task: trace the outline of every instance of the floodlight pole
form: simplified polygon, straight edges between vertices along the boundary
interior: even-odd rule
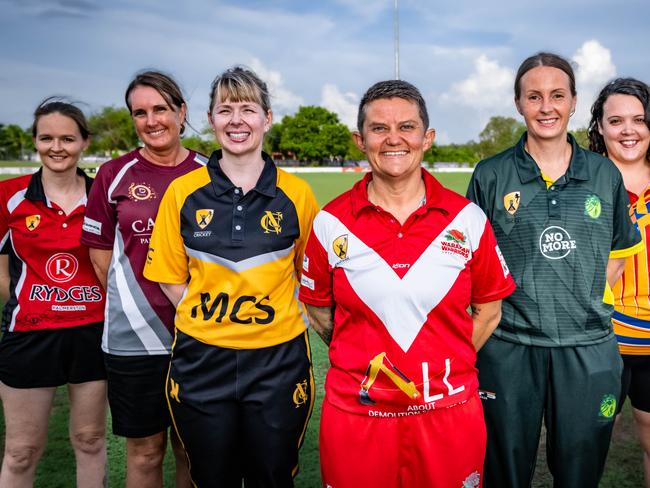
[[[395,60],[395,79],[398,80],[400,79],[399,70],[399,17],[398,6],[399,0],[395,0],[394,3],[394,46],[395,54],[394,52]]]

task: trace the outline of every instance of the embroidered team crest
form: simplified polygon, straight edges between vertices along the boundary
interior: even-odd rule
[[[26,227],[30,232],[36,229],[40,223],[42,217],[38,214],[34,214],[29,216],[25,218]]]
[[[152,187],[146,183],[131,183],[128,189],[128,195],[131,200],[139,201],[143,201],[157,198],[156,197],[156,193]]]
[[[348,243],[348,236],[349,235],[345,234],[338,237],[333,241],[332,246],[335,253],[341,260],[345,259],[347,257]]]
[[[281,223],[283,219],[283,215],[282,212],[274,212],[266,210],[263,217],[260,221],[260,224],[263,229],[265,234],[271,233],[280,234],[282,231]]]
[[[196,211],[195,217],[198,225],[201,229],[205,229],[211,221],[213,217],[214,211],[213,209],[200,209]]]
[[[585,215],[586,215],[593,219],[598,219],[601,214],[602,209],[601,202],[598,196],[594,195],[590,195],[585,201]]]
[[[503,199],[504,207],[510,215],[514,215],[518,208],[520,203],[521,197],[520,191],[516,191],[506,194]]]
[[[303,380],[302,382],[296,383],[296,387],[293,393],[293,397],[292,397],[295,407],[298,408],[306,404],[309,399],[308,393],[307,380]]]

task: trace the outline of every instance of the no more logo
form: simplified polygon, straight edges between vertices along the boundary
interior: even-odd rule
[[[572,239],[566,230],[558,226],[550,226],[544,230],[540,236],[539,243],[540,251],[546,258],[555,260],[565,258],[571,251],[571,250],[576,248],[576,241]]]

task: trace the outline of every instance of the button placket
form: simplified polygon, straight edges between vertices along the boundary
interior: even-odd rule
[[[235,188],[233,193],[232,224],[231,236],[233,241],[237,241],[239,242],[244,240],[245,220],[245,206],[241,203],[242,196],[242,192],[240,188]]]

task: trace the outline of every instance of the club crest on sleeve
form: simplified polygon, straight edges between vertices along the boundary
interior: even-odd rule
[[[203,229],[208,226],[212,219],[214,214],[214,209],[200,209],[196,211],[195,216],[198,226]]]
[[[282,231],[281,223],[283,219],[283,215],[282,212],[274,212],[266,210],[260,221],[260,224],[263,229],[265,234],[271,233],[280,234]]]
[[[514,215],[518,209],[521,199],[521,195],[520,191],[514,191],[505,195],[503,198],[504,207],[510,215]]]
[[[334,253],[338,256],[341,260],[346,259],[347,255],[348,247],[348,234],[343,235],[339,236],[333,241],[332,245]]]
[[[34,214],[29,216],[25,218],[26,227],[30,232],[36,229],[40,223],[42,217],[38,214]]]

